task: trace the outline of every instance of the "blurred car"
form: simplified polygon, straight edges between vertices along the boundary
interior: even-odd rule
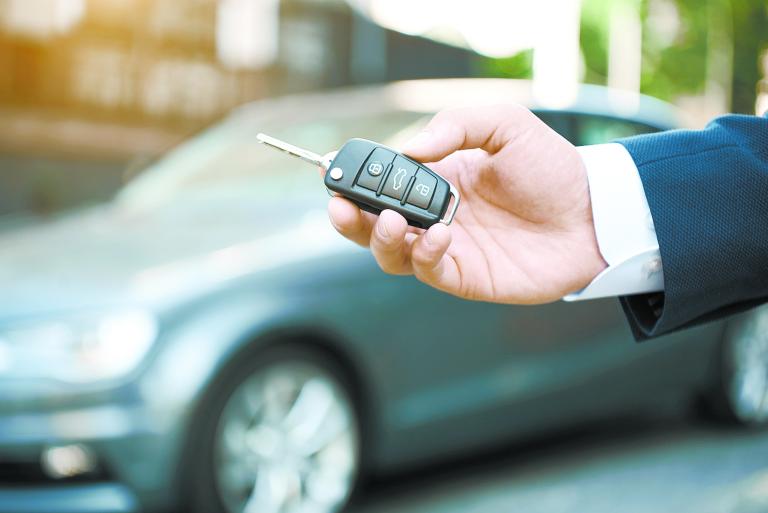
[[[0,511],[123,511],[172,509],[209,513],[330,512],[343,506],[360,476],[389,473],[590,420],[683,407],[700,398],[711,399],[712,408],[743,424],[763,423],[768,415],[768,314],[760,309],[725,323],[710,324],[639,345],[633,341],[617,300],[519,307],[468,302],[432,290],[410,277],[392,277],[380,272],[370,254],[338,236],[327,222],[321,180],[310,166],[255,144],[255,134],[262,131],[322,153],[355,136],[396,144],[419,128],[439,108],[477,102],[521,102],[577,145],[678,126],[672,107],[651,99],[584,85],[575,101],[555,111],[536,102],[528,82],[497,80],[445,80],[410,82],[277,99],[246,106],[154,164],[109,203],[41,226],[5,234],[0,241]]]

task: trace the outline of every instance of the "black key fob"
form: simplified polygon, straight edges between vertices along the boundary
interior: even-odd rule
[[[349,199],[366,211],[376,214],[387,208],[393,210],[404,216],[410,225],[426,229],[439,221],[449,225],[455,215],[460,199],[457,189],[446,180],[425,166],[388,147],[371,141],[354,138],[345,143],[332,160],[325,175],[324,182],[328,189]]]

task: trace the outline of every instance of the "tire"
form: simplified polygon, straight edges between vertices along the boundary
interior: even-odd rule
[[[740,315],[729,321],[725,331],[720,357],[720,370],[714,404],[714,413],[723,420],[743,426],[762,427],[768,425],[768,304]]]
[[[339,511],[349,499],[360,471],[360,421],[346,375],[335,362],[310,348],[296,345],[270,347],[238,358],[223,372],[220,380],[213,386],[195,420],[185,461],[183,493],[184,510],[202,513],[286,513],[294,511],[313,513],[333,513]]]

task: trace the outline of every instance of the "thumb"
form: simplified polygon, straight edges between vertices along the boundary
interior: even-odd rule
[[[426,128],[405,143],[402,149],[403,153],[416,159],[422,162],[429,162],[441,160],[446,155],[441,155],[444,153],[443,144],[432,130]]]
[[[535,117],[528,109],[516,104],[476,107],[445,110],[434,116],[425,129],[404,145],[403,152],[417,160],[424,162],[436,162],[456,151],[468,149],[481,148],[491,154],[496,153],[510,140],[516,137],[518,133],[529,128]]]

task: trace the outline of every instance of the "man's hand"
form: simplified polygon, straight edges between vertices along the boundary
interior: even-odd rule
[[[332,197],[328,208],[332,223],[341,234],[360,245],[369,246],[381,269],[392,274],[413,274],[424,283],[463,298],[503,303],[532,304],[551,302],[586,286],[606,265],[599,251],[594,231],[586,171],[576,149],[526,109],[516,105],[442,111],[435,116],[424,131],[408,143],[403,151],[416,160],[423,162],[457,186],[461,194],[461,203],[451,227],[438,223],[425,231],[408,227],[405,219],[394,211],[386,210],[378,217],[362,211],[343,197]]]

